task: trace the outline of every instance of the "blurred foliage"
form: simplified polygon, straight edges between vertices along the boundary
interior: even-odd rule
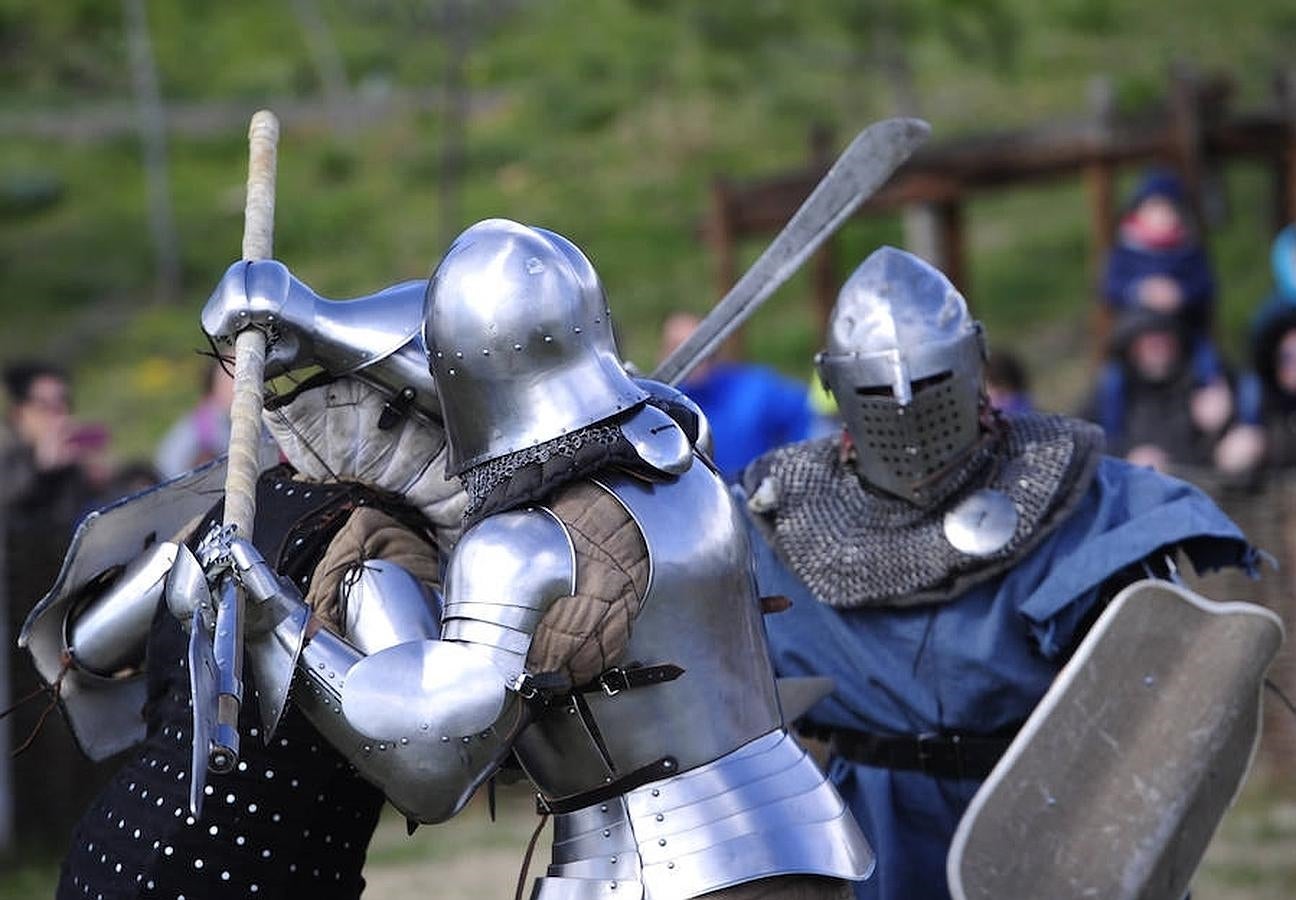
[[[443,120],[436,104],[447,74],[447,15],[460,15],[467,45],[465,77],[472,96],[460,204],[465,222],[499,214],[556,228],[585,248],[605,278],[629,357],[650,368],[659,321],[672,307],[706,309],[717,295],[713,266],[697,236],[713,175],[747,179],[804,164],[810,127],[826,123],[841,146],[857,129],[892,109],[897,64],[939,137],[1085,114],[1090,78],[1109,74],[1123,109],[1139,108],[1162,94],[1172,61],[1226,69],[1236,78],[1238,105],[1265,102],[1273,68],[1287,61],[1296,23],[1288,0],[1248,0],[1223,7],[1212,0],[1052,0],[822,0],[709,0],[316,0],[358,104],[403,96],[417,111],[371,120],[354,133],[307,116],[281,142],[276,254],[328,297],[353,296],[429,272],[436,259]],[[193,401],[203,342],[196,311],[239,247],[246,146],[242,127],[171,134],[169,177],[182,256],[183,296],[173,307],[152,307],[152,259],[138,141],[129,133],[63,141],[0,135],[0,273],[4,319],[0,356],[45,353],[76,361],[81,408],[114,424],[121,453],[146,453],[172,417]],[[1076,181],[975,198],[968,211],[972,301],[997,343],[1037,344],[1043,329],[1061,330],[1071,341],[1061,350],[1080,356],[1089,300],[1087,208]],[[193,117],[262,105],[294,110],[321,98],[321,78],[291,3],[147,1],[163,97]],[[0,0],[0,110],[8,123],[30,114],[133,113],[120,3],[112,0]],[[1227,174],[1234,216],[1211,237],[1224,288],[1224,321],[1233,348],[1267,282],[1269,184],[1263,172],[1242,166]],[[748,352],[804,378],[819,335],[804,276],[780,293],[747,331]],[[897,219],[852,222],[840,238],[836,259],[841,275],[877,243],[902,239]],[[753,260],[764,240],[751,240],[739,255]]]

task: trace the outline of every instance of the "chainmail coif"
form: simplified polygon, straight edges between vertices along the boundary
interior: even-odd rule
[[[1095,426],[1062,416],[1028,415],[998,421],[998,435],[980,447],[936,487],[937,502],[925,508],[864,487],[834,436],[777,449],[754,463],[744,476],[749,507],[771,545],[818,599],[835,607],[906,606],[949,600],[1006,569],[1031,550],[1069,514],[1091,483],[1102,448],[1102,431]],[[1015,532],[1005,545],[987,556],[972,556],[955,549],[944,536],[944,514],[977,489],[998,490],[1012,501],[1018,515]]]

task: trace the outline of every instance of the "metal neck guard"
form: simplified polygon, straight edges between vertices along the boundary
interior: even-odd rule
[[[926,508],[864,488],[850,463],[842,461],[836,437],[784,447],[767,455],[751,467],[744,478],[750,507],[766,538],[818,599],[834,607],[907,606],[947,601],[1012,566],[1064,520],[1089,487],[1101,455],[1102,432],[1095,426],[1062,416],[1029,415],[1002,420],[1000,433],[987,454],[975,454],[946,480],[944,499]],[[1016,513],[1015,527],[1000,546],[974,556],[955,547],[947,536],[946,513],[978,492],[987,490],[1006,496]]]

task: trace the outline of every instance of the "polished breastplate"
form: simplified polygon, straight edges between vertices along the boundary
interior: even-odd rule
[[[872,854],[841,799],[806,754],[784,730],[752,572],[745,527],[720,479],[698,461],[676,479],[659,484],[616,475],[598,481],[623,504],[644,535],[650,562],[649,588],[620,666],[630,669],[677,665],[684,672],[674,679],[620,691],[615,678],[605,679],[607,690],[579,692],[551,702],[514,743],[517,756],[556,818],[552,865],[534,889],[531,900],[585,900],[596,897],[687,898],[770,876],[797,873],[852,879],[864,877],[872,867]]]

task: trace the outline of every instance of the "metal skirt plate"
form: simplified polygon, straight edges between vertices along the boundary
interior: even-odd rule
[[[810,874],[852,880],[864,879],[872,871],[873,855],[845,805],[804,751],[785,731],[777,730],[752,741],[718,760],[685,773],[640,787],[620,798],[557,817],[553,863],[532,894],[533,900],[578,900],[631,894],[640,889],[645,900],[672,900],[695,897],[738,884],[784,874]]]

